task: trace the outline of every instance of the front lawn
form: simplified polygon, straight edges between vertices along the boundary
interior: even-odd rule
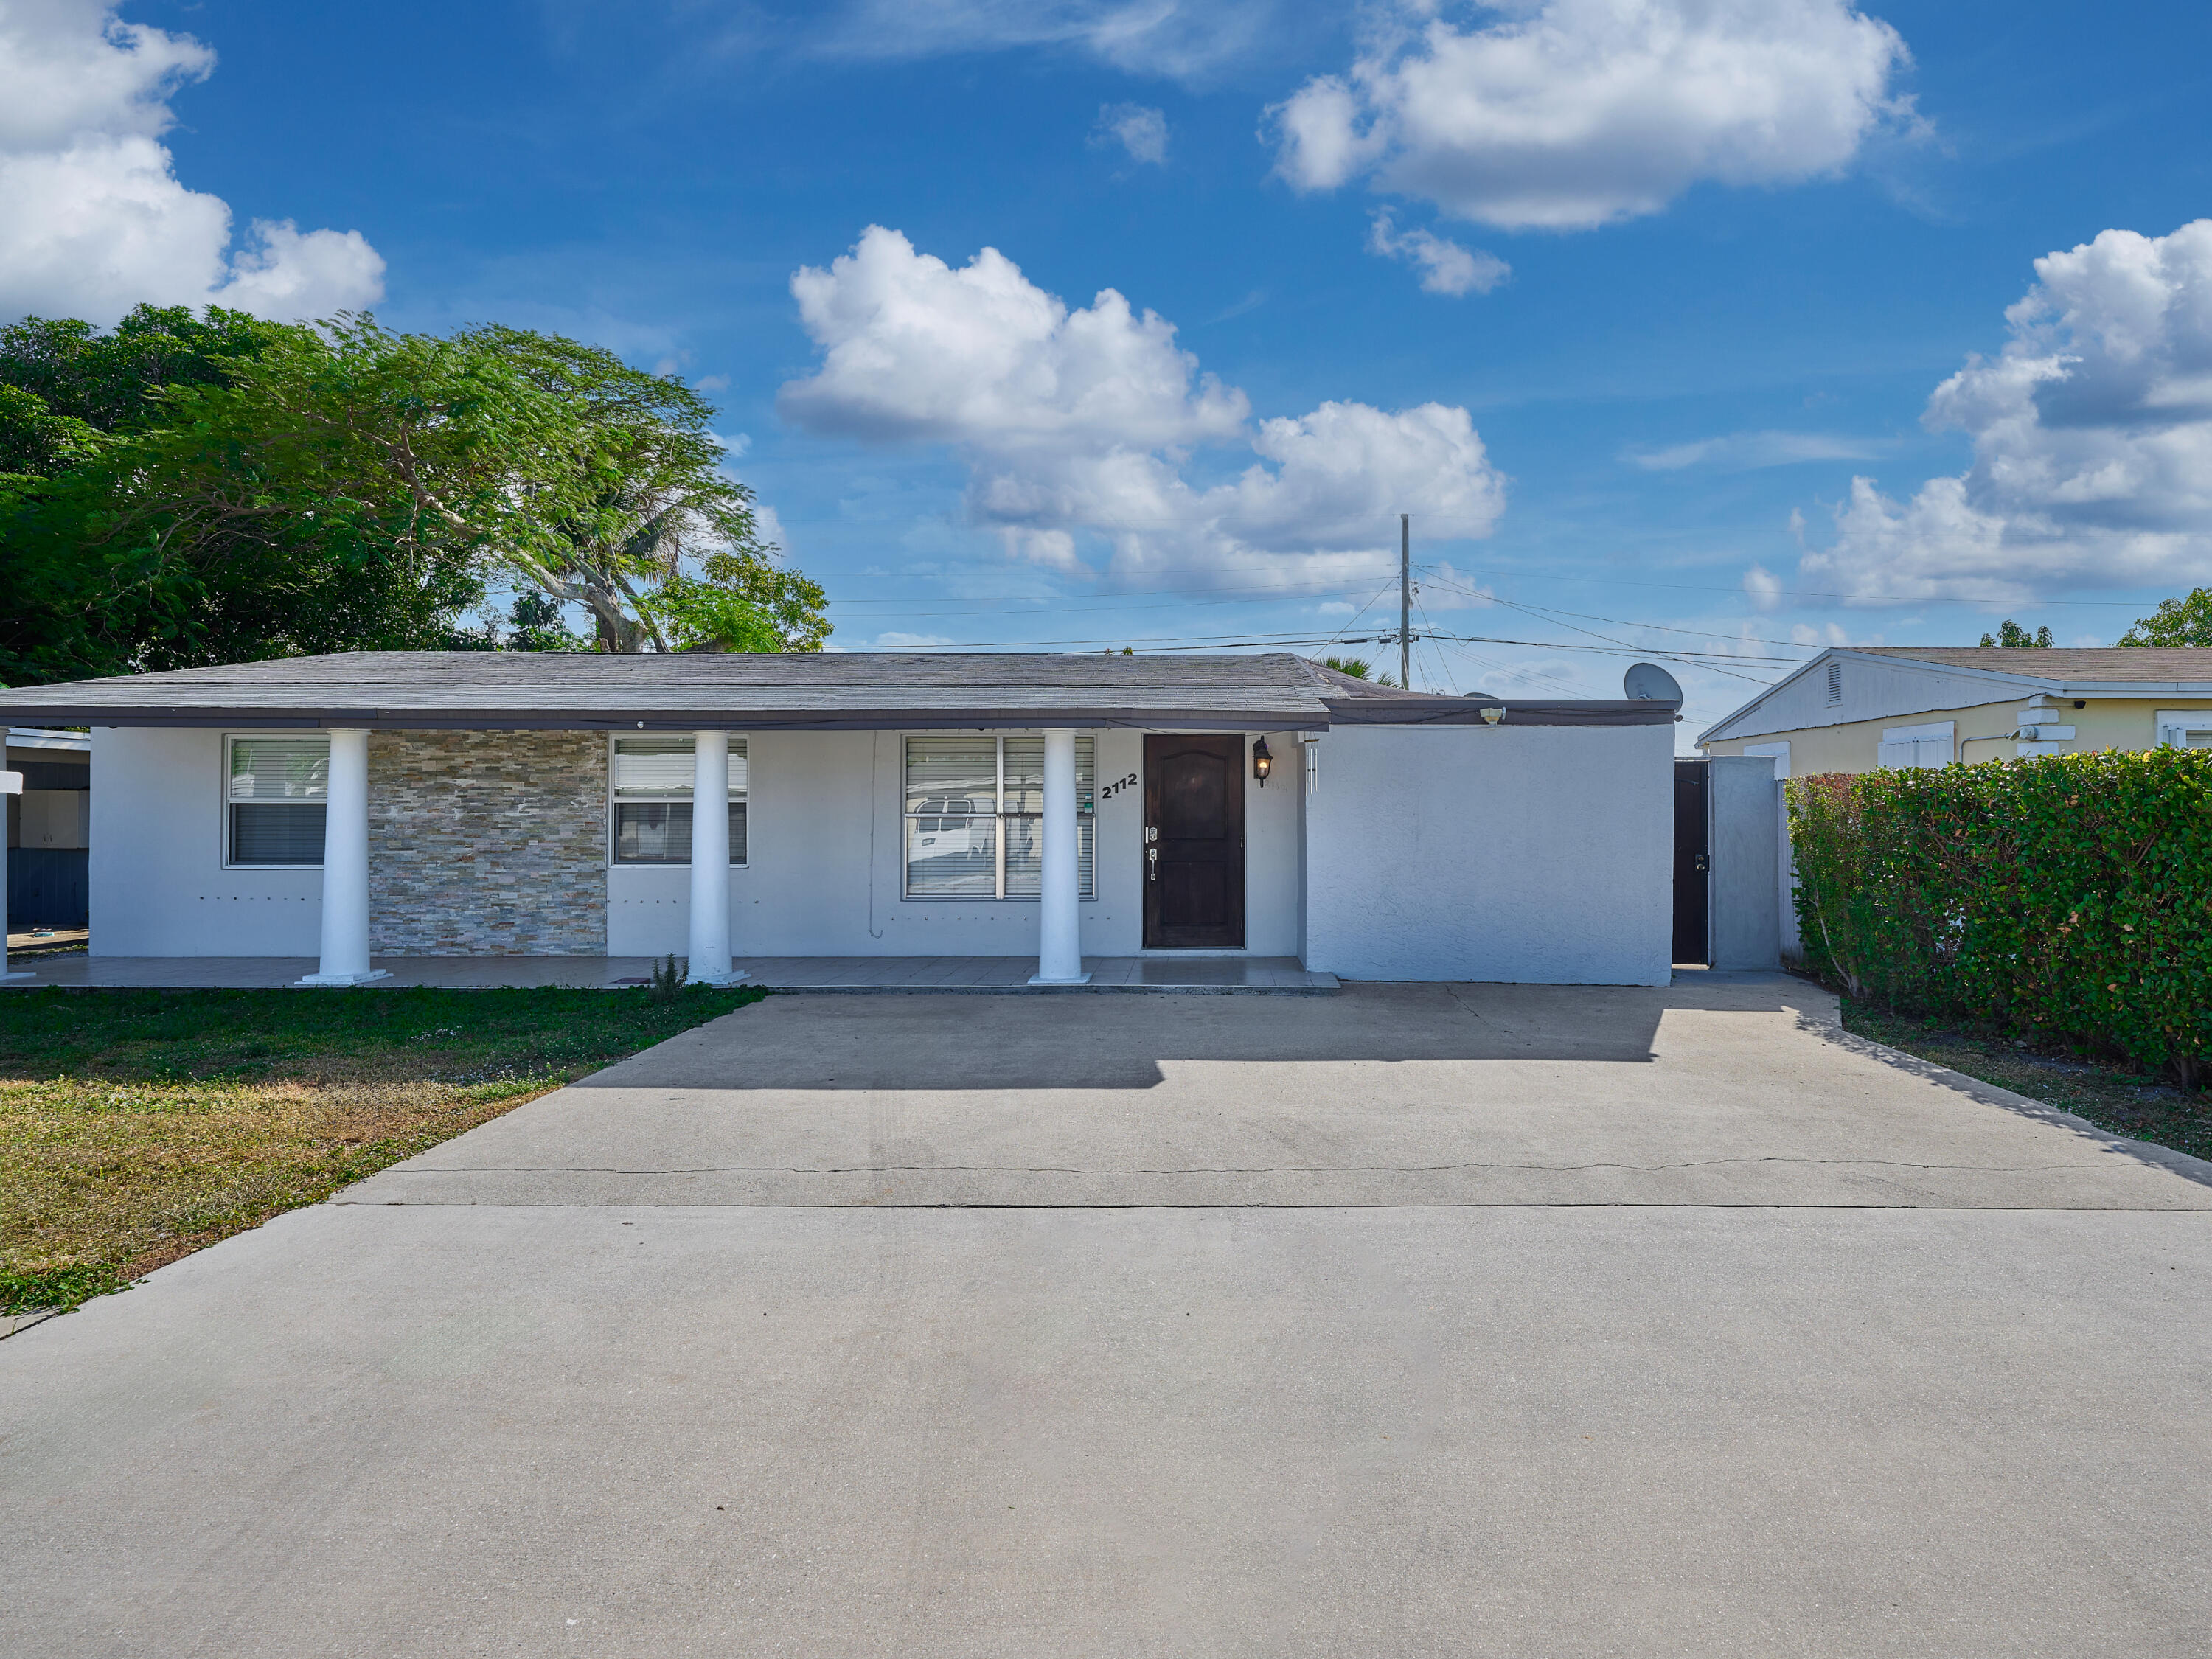
[[[2072,1054],[2038,1048],[2028,1042],[1996,1030],[1963,1028],[1956,1022],[1900,1015],[1845,996],[1842,1000],[1842,1024],[1850,1032],[2078,1115],[2107,1131],[2212,1159],[2212,1095],[2182,1091],[2164,1079],[2141,1075],[2130,1068]]]
[[[194,1250],[329,1194],[621,1058],[766,995],[753,988],[690,991],[658,1003],[644,989],[117,991],[54,989],[0,992],[0,1313],[77,1304]]]

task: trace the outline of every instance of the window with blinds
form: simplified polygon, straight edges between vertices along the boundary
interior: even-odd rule
[[[906,896],[919,898],[1036,898],[1041,894],[1044,739],[1041,734],[917,736],[907,738],[905,756]],[[1079,878],[1083,896],[1095,897],[1095,738],[1079,735],[1075,741],[1078,808]]]
[[[610,757],[611,859],[617,864],[689,865],[691,856],[695,741],[686,735],[615,736]],[[749,752],[747,738],[733,735],[729,738],[728,781],[729,862],[735,866],[748,863]]]
[[[325,737],[239,737],[225,738],[227,864],[235,866],[316,866],[322,863],[327,811],[329,739]]]

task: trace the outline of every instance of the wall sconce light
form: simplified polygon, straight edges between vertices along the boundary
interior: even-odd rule
[[[1484,707],[1479,711],[1482,719],[1490,726],[1494,726],[1498,724],[1507,712],[1503,707]]]
[[[1253,774],[1263,789],[1272,769],[1273,757],[1264,737],[1255,740],[1252,752]]]

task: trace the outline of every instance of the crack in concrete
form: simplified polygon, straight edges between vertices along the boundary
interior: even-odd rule
[[[701,1166],[632,1170],[607,1166],[481,1166],[386,1170],[384,1176],[450,1176],[584,1174],[635,1176],[725,1174],[769,1175],[1035,1174],[1107,1176],[1146,1176],[1390,1175],[1441,1174],[1474,1170],[1571,1173],[1611,1170],[1639,1173],[1763,1164],[1787,1164],[1802,1167],[1899,1169],[1924,1171],[2020,1175],[2083,1170],[2095,1166],[2076,1163],[2017,1166],[1965,1165],[1863,1158],[1816,1158],[1777,1156],[1642,1164],[1607,1161],[1563,1165],[1476,1161],[1423,1165],[1221,1166],[1089,1168],[1068,1166],[864,1164],[839,1166]]]

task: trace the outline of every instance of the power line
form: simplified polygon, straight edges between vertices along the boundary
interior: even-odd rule
[[[1528,603],[1504,600],[1491,592],[1468,587],[1433,575],[1428,578],[1429,583],[1541,615],[1571,617],[1648,629],[1753,643],[1765,644],[1816,652],[1831,647],[1808,644],[1797,641],[1688,629],[1634,620],[1570,611],[1552,607],[1538,607]]]
[[[994,649],[1033,649],[1048,647],[1123,647],[1135,653],[1195,649],[1287,648],[1297,646],[1326,647],[1337,644],[1395,643],[1397,634],[1393,629],[1376,636],[1323,636],[1299,634],[1164,636],[1145,641],[1100,638],[960,642],[941,646],[910,647],[916,652],[956,653],[961,651]],[[1803,665],[1796,660],[1642,647],[1608,641],[1593,646],[1568,641],[1537,641],[1498,636],[1462,635],[1438,632],[1415,635],[1454,642],[1501,645],[1546,651],[1584,651],[1617,656],[1653,655],[1696,661],[1698,666],[1715,667],[1706,658],[1735,663],[1767,664],[1794,668]]]

